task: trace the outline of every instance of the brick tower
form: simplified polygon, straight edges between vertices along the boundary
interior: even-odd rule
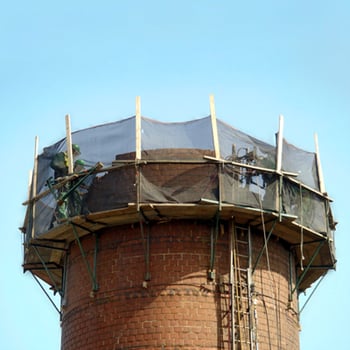
[[[335,228],[328,198],[324,188],[317,146],[315,153],[307,152],[288,143],[282,136],[283,122],[281,117],[276,146],[267,144],[235,129],[216,118],[214,104],[211,97],[209,117],[182,123],[164,123],[141,117],[138,98],[135,117],[71,133],[67,117],[67,137],[36,155],[31,190],[24,227],[25,243],[24,269],[49,284],[61,297],[62,350],[94,349],[193,349],[276,350],[299,349],[299,324],[298,293],[304,290],[335,266],[333,235]],[[50,165],[54,156],[67,149],[68,168],[66,177],[56,178]],[[79,159],[84,161],[85,169],[74,170],[74,160],[70,151],[73,142],[81,147]]]

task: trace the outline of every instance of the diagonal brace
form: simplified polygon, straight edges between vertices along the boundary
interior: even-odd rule
[[[61,316],[62,316],[61,312],[56,305],[52,299],[43,286],[40,282],[38,278],[36,277],[32,271],[31,272],[31,273],[34,279],[38,284],[39,286],[47,297],[53,306],[59,314]]]
[[[71,222],[72,226],[74,235],[79,247],[82,256],[84,261],[91,281],[92,287],[92,291],[95,292],[99,289],[99,287],[96,280],[96,272],[97,258],[98,242],[98,238],[96,234],[95,235],[95,244],[94,255],[93,268],[91,268],[89,262],[88,262],[86,254],[81,243],[81,241],[77,232],[75,225]]]
[[[306,274],[309,270],[312,265],[312,264],[316,257],[319,253],[323,245],[325,244],[326,240],[322,240],[324,241],[321,241],[315,250],[308,264],[298,279],[296,284],[293,290],[292,289],[292,294],[298,289]]]
[[[51,281],[52,282],[55,289],[60,295],[62,297],[63,297],[63,293],[62,290],[59,289],[55,281],[55,280],[46,264],[39,252],[36,246],[33,246],[33,248],[36,254],[40,260],[45,270],[45,271],[49,277]]]
[[[267,248],[267,246],[268,242],[271,237],[274,230],[275,226],[277,222],[277,220],[275,220],[271,229],[264,243],[264,245],[260,251],[253,268],[252,271],[252,275],[253,275],[259,263],[264,252]]]

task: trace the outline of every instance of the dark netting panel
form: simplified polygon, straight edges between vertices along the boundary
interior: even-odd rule
[[[222,191],[221,193],[222,197],[222,201],[226,203],[274,211],[276,210],[276,188],[277,184],[275,175],[273,174],[259,172],[255,170],[226,164],[223,172]]]
[[[219,139],[221,158],[234,161],[271,169],[276,169],[276,151],[275,147],[254,138],[242,132],[235,129],[222,121],[218,120],[217,124]]]
[[[294,146],[295,145],[290,144],[284,140],[283,144],[282,163],[282,170],[289,172],[293,172],[298,174],[297,179],[304,184],[314,189],[319,190],[319,184],[317,172],[316,156],[315,153],[305,151]]]
[[[146,118],[142,118],[141,130],[142,150],[149,150],[169,148],[207,149],[214,150],[210,117],[200,119],[186,122],[172,123],[164,123]]]
[[[106,166],[110,166],[116,155],[134,151],[136,146],[135,125],[135,117],[132,117],[119,121],[98,126],[75,132],[72,135],[73,143],[77,143],[81,149],[81,159],[85,160],[91,166],[97,162],[101,162]]]
[[[293,182],[286,180],[283,181],[282,202],[283,204],[282,209],[284,213],[296,216],[297,217],[296,221],[302,225],[318,232],[326,234],[328,231],[328,227],[326,211],[326,200],[315,193],[308,190]]]
[[[53,194],[51,193],[36,202],[35,211],[35,222],[34,220],[35,228],[35,234],[40,235],[46,232],[53,226],[54,218],[55,211],[57,204],[56,200]]]
[[[141,181],[141,186],[140,197],[141,202],[176,203],[197,203],[203,199],[218,200],[218,168],[216,164],[204,163],[197,164],[190,161],[202,160],[204,155],[213,156],[213,151],[196,149],[160,149],[146,152],[148,159],[153,159],[182,160],[182,163],[149,163],[141,165],[140,169]]]

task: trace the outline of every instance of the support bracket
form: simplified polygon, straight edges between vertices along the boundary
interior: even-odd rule
[[[306,274],[309,270],[313,263],[316,257],[319,253],[323,245],[325,244],[326,240],[322,240],[324,241],[321,241],[315,250],[308,264],[304,269],[302,273],[299,278],[298,278],[295,286],[293,290],[292,289],[292,294],[297,290],[298,290],[300,285],[304,278]]]

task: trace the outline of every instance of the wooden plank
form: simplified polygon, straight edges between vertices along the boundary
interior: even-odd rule
[[[68,166],[68,173],[71,174],[73,173],[73,156],[72,147],[71,130],[70,117],[68,113],[65,117],[66,125],[66,144],[67,148]]]
[[[214,147],[215,153],[215,157],[219,159],[220,157],[220,151],[218,135],[217,126],[216,116],[215,107],[214,96],[212,95],[210,95],[210,110],[211,118],[212,132]]]

